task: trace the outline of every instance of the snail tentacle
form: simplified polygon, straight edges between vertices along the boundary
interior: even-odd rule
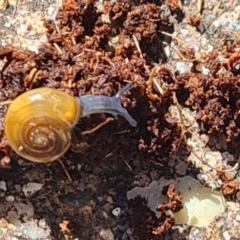
[[[123,88],[115,95],[111,97],[106,96],[88,95],[81,96],[79,97],[80,105],[82,106],[81,117],[97,113],[108,113],[114,116],[115,118],[118,114],[119,115],[123,117],[128,121],[131,126],[136,127],[137,123],[130,115],[125,108],[122,107],[121,102],[121,98],[124,93],[129,90],[132,89],[132,84],[128,84]]]

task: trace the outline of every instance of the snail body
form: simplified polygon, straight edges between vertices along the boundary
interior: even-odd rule
[[[68,94],[58,90],[49,88],[40,88],[28,91],[17,97],[9,107],[5,119],[5,133],[11,147],[17,154],[28,160],[36,162],[48,162],[56,160],[60,157],[67,151],[71,144],[72,130],[81,117],[96,113],[109,113],[115,116],[120,115],[124,117],[132,126],[136,126],[136,122],[121,105],[121,97],[126,91],[131,89],[132,85],[128,84],[113,97],[89,95],[74,97]]]

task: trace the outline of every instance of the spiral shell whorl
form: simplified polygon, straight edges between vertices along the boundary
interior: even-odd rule
[[[9,107],[5,119],[5,133],[11,147],[16,153],[26,159],[36,162],[49,162],[57,159],[65,153],[69,147],[72,141],[71,134],[72,129],[79,119],[81,112],[81,108],[78,99],[68,94],[54,89],[46,88],[38,88],[40,89],[30,90],[17,97]]]
[[[71,136],[71,129],[69,125],[62,121],[46,116],[44,117],[34,117],[22,123],[20,127],[20,132],[23,133],[19,136],[21,145],[19,145],[18,150],[22,156],[30,160],[37,162],[43,162],[51,161],[55,160],[64,154],[68,149],[70,145],[71,141],[70,142]]]

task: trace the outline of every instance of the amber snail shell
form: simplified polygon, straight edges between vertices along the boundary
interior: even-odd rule
[[[120,98],[125,91],[129,90],[133,87],[129,84],[112,97],[102,96],[93,96],[89,95],[78,97],[74,97],[59,90],[48,88],[40,88],[28,91],[20,95],[13,101],[9,107],[5,117],[5,134],[12,149],[19,155],[28,160],[36,162],[48,162],[53,161],[61,157],[69,148],[72,142],[72,130],[80,118],[90,114],[106,112],[115,116],[118,115],[125,117],[132,126],[136,126],[136,122],[120,104]]]
[[[21,156],[29,160],[42,162],[47,161],[52,161],[58,158],[67,151],[71,143],[71,134],[72,128],[77,122],[81,113],[77,99],[66,93],[48,88],[39,88],[24,93],[15,99],[11,105],[10,105],[5,118],[5,133],[13,150]]]

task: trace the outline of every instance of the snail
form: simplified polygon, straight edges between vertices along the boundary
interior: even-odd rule
[[[84,117],[87,115],[98,113],[109,113],[116,117],[118,115],[123,117],[128,121],[131,126],[135,127],[137,123],[129,114],[126,109],[121,106],[121,98],[124,93],[132,88],[132,84],[128,84],[115,95],[111,97],[100,95],[88,95],[77,97],[72,96],[59,90],[48,88],[39,88],[25,92],[16,98],[9,107],[5,119],[5,134],[9,142],[11,148],[20,156],[31,161],[38,162],[51,162],[61,157],[68,149],[71,144],[72,130],[80,118]]]

